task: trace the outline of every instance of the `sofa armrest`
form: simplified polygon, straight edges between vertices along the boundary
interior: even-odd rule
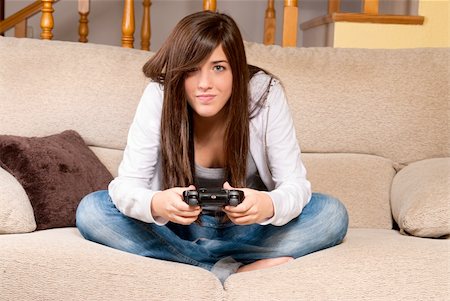
[[[450,158],[436,158],[416,162],[409,165],[400,171],[394,178],[391,191],[391,204],[393,217],[399,226],[402,233],[423,237],[441,237],[450,235],[450,195],[449,191],[450,183]]]
[[[33,209],[29,199],[25,191],[18,181],[9,173],[0,167],[0,234],[22,233],[31,232],[36,229],[36,224]]]

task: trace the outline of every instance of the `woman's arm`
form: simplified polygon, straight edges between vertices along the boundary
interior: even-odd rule
[[[260,172],[269,188],[268,192],[245,188],[233,188],[227,183],[223,184],[225,189],[240,189],[244,191],[245,197],[244,201],[236,207],[227,206],[223,209],[234,223],[243,225],[247,224],[258,223],[262,225],[271,224],[278,226],[282,226],[300,214],[304,206],[309,202],[311,195],[311,184],[306,178],[306,171],[300,157],[300,149],[296,137],[294,125],[288,106],[283,88],[277,80],[270,89],[264,108],[259,111],[254,134],[260,137],[251,137],[263,144],[259,150],[265,153],[256,155],[257,164],[261,168]],[[259,77],[252,87],[258,94],[269,81],[267,75],[263,74]]]
[[[265,138],[266,146],[267,162],[275,187],[273,190],[268,192],[273,202],[274,208],[274,216],[261,224],[271,224],[280,226],[285,224],[300,214],[303,208],[309,201],[311,197],[311,184],[306,178],[306,170],[301,159],[301,151],[297,139],[293,120],[288,105],[284,90],[281,84],[276,80],[269,93],[267,101],[268,109],[267,127]]]
[[[151,190],[151,183],[158,172],[158,166],[160,142],[160,128],[161,114],[163,99],[163,93],[158,83],[151,82],[146,88],[138,105],[134,119],[129,130],[127,144],[124,152],[123,159],[119,167],[118,175],[109,185],[108,189],[113,202],[120,211],[124,214],[131,217],[145,222],[156,223],[160,225],[167,223],[167,220],[159,218],[154,219],[151,212],[151,204],[153,196],[157,191]]]

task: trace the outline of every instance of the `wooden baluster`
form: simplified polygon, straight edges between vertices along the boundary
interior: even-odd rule
[[[267,8],[265,12],[264,29],[264,36],[263,43],[266,45],[271,45],[275,44],[276,21],[276,20],[274,4],[274,0],[268,0],[268,4]]]
[[[0,22],[4,20],[5,18],[5,0],[0,0]],[[3,36],[4,36],[4,33],[2,32],[0,32],[0,35]]]
[[[150,14],[150,12],[151,0],[143,0],[143,16],[141,28],[141,49],[144,50],[150,50],[151,27]]]
[[[42,31],[40,35],[41,39],[50,40],[53,38],[52,30],[54,26],[53,11],[54,13],[53,4],[54,0],[41,0],[43,6],[41,10],[42,14],[40,22],[40,24]]]
[[[203,0],[203,10],[217,11],[216,10],[216,6],[217,8],[216,3],[217,5],[216,0]]]
[[[333,13],[341,11],[340,10],[340,0],[329,0],[328,3],[328,15],[332,15]]]
[[[365,14],[378,15],[379,11],[379,1],[377,0],[363,0],[363,9]]]
[[[134,46],[134,33],[135,29],[134,6],[134,0],[125,0],[124,3],[124,7],[122,25],[122,47],[129,48],[133,48]]]
[[[80,17],[79,22],[79,42],[85,43],[89,42],[87,38],[89,33],[88,21],[89,9],[89,0],[78,0],[78,9]]]
[[[298,0],[285,0],[284,3],[283,29],[282,47],[295,47],[297,43],[297,38],[298,16]]]
[[[21,22],[15,25],[15,37],[18,38],[23,38],[27,37],[27,21],[26,19]]]

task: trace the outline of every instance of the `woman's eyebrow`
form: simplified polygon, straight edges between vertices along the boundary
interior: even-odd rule
[[[225,63],[229,63],[228,62],[227,60],[215,60],[217,61],[212,61],[211,64]]]

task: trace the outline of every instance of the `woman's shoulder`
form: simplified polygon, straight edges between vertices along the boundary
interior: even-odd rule
[[[144,95],[146,93],[155,93],[163,95],[164,89],[163,85],[157,82],[153,81],[149,81],[146,86],[144,91]]]
[[[137,109],[138,113],[142,113],[154,115],[154,114],[159,115],[162,109],[163,99],[164,99],[163,92],[163,87],[158,83],[152,81],[147,83],[141,98]]]
[[[142,96],[141,100],[145,102],[152,103],[162,103],[164,96],[164,89],[162,85],[154,81],[150,81],[146,86],[142,95]]]
[[[270,105],[271,99],[270,95],[278,92],[283,89],[279,80],[274,76],[263,71],[260,71],[254,74],[249,83],[250,98],[252,103],[257,103],[261,106],[266,106]]]
[[[251,87],[256,86],[266,85],[270,83],[268,82],[275,79],[271,74],[267,73],[262,70],[260,70],[251,77],[250,81],[250,85]]]

